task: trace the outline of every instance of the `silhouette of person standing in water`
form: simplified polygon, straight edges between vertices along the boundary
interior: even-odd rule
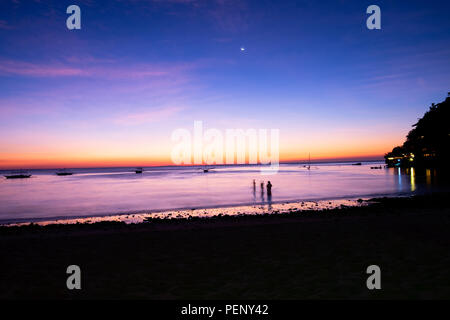
[[[260,183],[261,189],[261,194],[260,192],[261,201],[264,202],[264,181],[261,181],[261,185]]]
[[[267,186],[267,195],[270,196],[272,195],[271,191],[272,187],[272,185],[270,181],[268,181]]]
[[[270,181],[268,181],[266,186],[267,188],[267,194],[268,210],[271,211],[272,211],[272,195],[271,188],[272,190],[272,185]]]

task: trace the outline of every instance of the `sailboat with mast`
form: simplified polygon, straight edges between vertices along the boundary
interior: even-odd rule
[[[302,166],[308,170],[312,169],[311,168],[311,163],[310,152],[308,158],[308,164],[306,165],[304,165]]]
[[[309,154],[308,163],[307,170],[310,170],[311,166],[310,152]]]

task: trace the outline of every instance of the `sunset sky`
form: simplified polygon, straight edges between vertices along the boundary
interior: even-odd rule
[[[305,160],[310,152],[312,159],[379,159],[394,146],[402,143],[406,134],[431,103],[442,101],[450,90],[450,6],[448,1],[319,1],[155,0],[111,1],[77,0],[63,1],[3,0],[0,5],[0,168],[68,167],[171,164],[172,132],[178,128],[193,129],[194,120],[201,120],[206,128],[280,129],[280,161]],[[71,3],[81,7],[81,30],[68,30],[66,9]],[[371,3],[381,7],[381,30],[368,30],[366,9]]]

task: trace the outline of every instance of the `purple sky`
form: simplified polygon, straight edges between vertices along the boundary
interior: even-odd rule
[[[0,167],[141,164],[170,163],[171,133],[179,127],[192,130],[193,120],[202,120],[207,128],[280,129],[281,160],[305,159],[310,152],[313,158],[350,158],[379,157],[404,139],[406,134],[431,103],[442,101],[450,89],[450,26],[448,1],[236,1],[232,0],[62,1],[37,1],[5,0],[0,6]],[[372,4],[381,6],[382,30],[367,30],[365,9]],[[68,30],[66,8],[72,4],[81,6],[82,30]]]

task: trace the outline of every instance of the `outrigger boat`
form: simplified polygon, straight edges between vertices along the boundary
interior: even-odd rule
[[[59,171],[58,172],[57,170],[56,175],[61,176],[66,176],[73,175],[73,172],[70,172],[65,169]]]
[[[17,171],[19,172],[13,172],[10,174],[5,176],[6,179],[19,179],[30,178],[32,175],[22,171]]]

